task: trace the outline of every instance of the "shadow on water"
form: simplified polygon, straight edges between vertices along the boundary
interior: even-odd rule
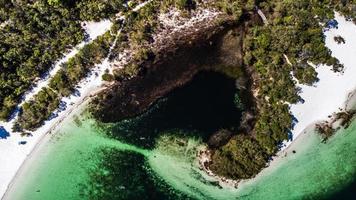
[[[158,200],[167,200],[172,199],[176,200],[181,199],[188,199],[188,197],[170,188],[165,182],[160,180],[153,176],[146,164],[144,156],[136,153],[122,151],[118,151],[115,149],[101,149],[102,159],[111,162],[102,162],[95,168],[89,172],[90,181],[82,187],[81,196],[84,199],[95,199],[136,200],[149,200],[153,199]]]
[[[143,114],[134,118],[121,121],[112,126],[109,130],[109,135],[123,141],[143,147],[152,148],[158,135],[163,132],[174,130],[198,134],[206,141],[212,133],[222,128],[233,129],[237,129],[239,125],[241,116],[241,111],[234,105],[234,98],[237,91],[235,84],[235,80],[216,72],[204,71],[196,75],[191,82],[181,87],[174,90],[154,104],[150,109]]]
[[[326,198],[324,199],[327,200],[351,200],[356,199],[356,179],[354,179],[353,182],[352,182],[344,187],[343,189],[333,194]]]

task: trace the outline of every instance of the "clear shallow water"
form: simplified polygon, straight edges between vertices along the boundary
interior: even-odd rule
[[[29,200],[60,199],[177,199],[237,199],[286,199],[327,198],[355,180],[356,170],[356,122],[346,130],[341,130],[326,144],[321,143],[319,137],[312,133],[299,142],[296,154],[288,155],[274,167],[265,171],[255,181],[248,181],[241,185],[239,189],[222,189],[215,185],[212,180],[206,180],[198,169],[195,159],[196,152],[201,146],[201,140],[197,138],[185,137],[174,132],[168,132],[157,139],[156,149],[146,150],[109,138],[102,133],[102,127],[98,128],[92,119],[82,119],[79,124],[77,119],[64,125],[60,132],[54,135],[48,143],[37,153],[35,162],[31,162],[27,167],[26,176],[17,180],[22,182],[15,183],[13,192],[9,195],[9,199]]]
[[[193,168],[189,165],[191,162],[175,160],[177,156],[170,157],[155,163],[150,162],[153,169],[176,188],[191,194],[202,199],[206,198],[219,199],[312,199],[329,198],[336,192],[347,186],[356,180],[356,145],[354,141],[356,140],[356,121],[346,130],[341,130],[325,144],[321,142],[320,137],[314,133],[308,133],[308,136],[302,138],[291,148],[296,150],[295,154],[292,153],[288,155],[271,168],[264,171],[263,174],[252,181],[247,181],[240,185],[239,189],[219,189],[218,187],[204,183],[196,177],[192,176]],[[177,168],[178,176],[173,173],[170,173],[169,169],[174,169]],[[351,195],[356,195],[355,191]]]
[[[354,141],[356,140],[356,122],[346,130],[341,130],[325,144],[320,142],[320,138],[317,134],[311,133],[298,142],[298,147],[294,147],[296,154],[290,154],[285,158],[271,170],[255,182],[248,183],[241,190],[243,194],[247,195],[246,199],[259,199],[263,198],[270,199],[288,199],[329,198],[334,193],[356,180],[356,145]],[[353,195],[356,195],[355,190]]]
[[[206,73],[200,75],[189,84],[168,95],[147,112],[134,118],[113,124],[98,124],[85,113],[80,116],[70,116],[57,133],[52,135],[49,142],[44,142],[25,165],[7,197],[11,200],[86,199],[165,199],[261,199],[286,200],[293,199],[328,198],[355,180],[356,170],[356,138],[356,121],[346,130],[341,130],[324,145],[317,134],[309,133],[293,143],[290,150],[296,150],[295,154],[291,153],[266,170],[254,180],[245,181],[238,189],[219,187],[214,179],[208,177],[199,169],[196,158],[197,152],[212,133],[221,128],[233,128],[238,126],[240,113],[233,104],[236,92],[235,82],[215,73]]]
[[[8,195],[7,199],[28,199],[32,200],[57,199],[156,199],[166,199],[177,196],[165,184],[154,180],[154,176],[146,166],[145,160],[152,152],[111,139],[102,133],[101,128],[98,128],[93,120],[86,118],[82,121],[77,118],[75,118],[63,126],[60,131],[53,135],[50,141],[39,149],[36,153],[35,158],[28,162],[24,170],[26,172],[14,184],[12,192]],[[155,191],[155,185],[159,188]],[[146,194],[152,192],[152,196]]]
[[[10,199],[81,199],[82,192],[84,185],[91,181],[90,179],[89,172],[95,170],[102,161],[101,150],[107,148],[114,148],[120,146],[120,149],[139,153],[145,155],[147,152],[141,149],[118,142],[107,138],[93,127],[94,122],[89,119],[82,123],[78,124],[78,118],[77,120],[65,124],[58,133],[53,136],[48,143],[43,146],[37,154],[35,160],[31,161],[29,166],[26,166],[26,177],[21,177],[21,183],[19,183],[19,187]]]

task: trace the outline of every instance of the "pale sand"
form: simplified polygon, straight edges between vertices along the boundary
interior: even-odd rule
[[[333,72],[329,66],[319,66],[316,68],[320,81],[314,86],[299,85],[302,89],[301,97],[305,100],[304,104],[291,105],[292,114],[298,119],[298,122],[292,131],[294,139],[293,141],[286,142],[286,146],[277,154],[269,164],[269,166],[263,170],[254,178],[248,180],[244,180],[239,183],[239,187],[244,187],[245,184],[249,184],[264,176],[268,176],[268,174],[276,169],[280,163],[285,161],[289,155],[295,154],[293,152],[294,150],[297,154],[300,150],[303,150],[304,144],[307,141],[311,134],[314,134],[315,124],[320,121],[329,120],[329,116],[341,110],[348,110],[356,106],[356,80],[355,76],[356,72],[356,43],[356,25],[351,22],[346,21],[343,17],[336,13],[336,19],[339,23],[339,28],[330,30],[325,32],[326,40],[326,46],[332,51],[332,55],[339,59],[344,65],[345,69],[343,74]],[[338,35],[340,35],[346,40],[346,44],[337,44],[334,40],[334,36]]]
[[[34,147],[29,155],[25,157],[25,159],[23,163],[17,171],[15,175],[12,179],[8,186],[6,191],[1,199],[2,200],[7,200],[5,199],[11,200],[11,194],[14,194],[18,187],[22,186],[14,183],[14,179],[18,183],[23,182],[20,180],[26,179],[26,174],[30,172],[32,167],[34,163],[36,163],[40,155],[42,155],[44,148],[50,141],[52,137],[52,133],[57,133],[55,132],[60,131],[61,125],[62,125],[71,121],[75,115],[80,115],[84,110],[89,102],[90,98],[85,98],[75,107],[71,108],[73,109],[68,109],[66,113],[56,124],[52,126],[50,131],[48,133],[50,134],[43,134]]]
[[[89,36],[88,40],[80,43],[74,48],[67,53],[63,58],[56,62],[54,66],[50,71],[47,76],[43,78],[36,83],[36,86],[31,89],[27,92],[26,93],[24,99],[19,105],[20,106],[25,102],[26,102],[33,98],[42,88],[47,86],[49,83],[51,79],[61,68],[62,64],[66,63],[69,59],[75,56],[81,48],[90,43],[94,40],[99,36],[104,34],[105,32],[109,30],[112,25],[112,22],[108,20],[102,20],[104,21],[96,22],[83,22],[82,25],[84,29]]]
[[[242,186],[247,183],[255,181],[260,177],[268,174],[268,172],[273,171],[284,158],[287,154],[292,154],[294,150],[297,151],[303,147],[303,143],[315,128],[315,124],[320,121],[329,120],[329,116],[342,110],[348,110],[355,107],[356,103],[356,59],[356,25],[351,22],[347,21],[343,17],[336,13],[336,19],[339,23],[339,28],[330,30],[325,32],[326,40],[326,46],[332,51],[332,55],[340,60],[344,65],[344,73],[336,73],[332,71],[331,67],[327,66],[316,66],[316,70],[320,81],[313,86],[309,86],[298,84],[302,89],[301,96],[305,101],[304,103],[292,104],[290,107],[292,113],[298,121],[292,131],[294,140],[286,142],[279,153],[273,159],[265,169],[254,178],[248,180],[244,180],[238,183],[238,187]],[[221,186],[226,187],[235,187],[236,183],[231,180],[226,182],[224,178],[214,175],[210,170],[204,169],[209,175],[219,181]],[[333,40],[336,35],[340,35],[346,40],[346,44],[338,44]],[[210,159],[206,155],[200,154],[199,161],[201,164]],[[287,62],[290,60],[286,57]]]
[[[108,84],[103,81],[101,77],[105,72],[105,70],[111,67],[107,57],[103,62],[95,67],[90,75],[79,83],[77,89],[77,94],[74,94],[67,98],[62,99],[66,104],[65,109],[61,110],[57,109],[54,113],[58,114],[58,116],[45,122],[45,124],[34,132],[32,137],[21,137],[19,133],[13,133],[11,130],[16,117],[8,123],[0,122],[0,126],[3,126],[11,135],[6,139],[0,139],[0,164],[0,196],[2,197],[5,193],[9,185],[26,159],[41,142],[45,142],[45,138],[48,133],[50,133],[61,124],[66,117],[86,100],[101,90],[106,88],[105,84]],[[84,42],[79,45],[80,48],[100,35],[104,33],[111,28],[112,23],[106,19],[101,22],[85,22],[85,29],[90,37],[89,41]],[[54,75],[53,70],[57,71],[61,68],[59,63],[65,63],[69,58],[74,56],[78,50],[77,48],[69,52],[63,59],[59,61],[51,71],[50,76],[45,78],[44,80],[40,80],[39,84],[29,92],[26,95],[25,99],[28,100],[32,98],[35,94],[39,92],[42,87],[48,84],[51,76]],[[147,1],[132,9],[137,11],[138,9],[142,8],[142,5],[146,5]],[[26,145],[19,145],[18,141],[26,141]]]
[[[313,133],[317,122],[330,120],[329,116],[331,116],[341,110],[349,110],[355,107],[356,103],[356,80],[355,76],[356,72],[356,48],[356,25],[351,22],[345,20],[345,18],[336,13],[335,19],[339,22],[339,29],[332,29],[324,33],[326,37],[326,46],[332,51],[332,55],[340,60],[341,63],[344,64],[344,73],[334,73],[329,66],[315,66],[318,73],[318,78],[321,80],[313,86],[309,86],[298,84],[298,86],[302,88],[301,97],[306,101],[303,103],[293,104],[290,106],[292,114],[296,117],[298,121],[292,131],[294,140],[286,142],[285,145],[269,164],[269,167],[265,169],[253,179],[242,181],[242,184],[246,182],[254,181],[260,177],[264,176],[274,169],[287,155],[292,154],[295,150],[297,153],[299,149],[303,148],[303,142]],[[337,44],[334,40],[334,36],[338,35],[340,35],[346,40],[346,44]]]
[[[299,121],[296,125],[293,131],[294,139],[309,125],[320,120],[325,120],[331,114],[338,111],[338,108],[343,106],[348,95],[356,87],[356,79],[352,77],[356,74],[356,63],[352,61],[352,56],[356,56],[356,26],[350,22],[346,22],[343,18],[337,15],[336,18],[339,23],[339,29],[333,29],[325,33],[327,46],[331,49],[333,53],[345,66],[345,74],[336,74],[331,71],[329,67],[321,66],[317,68],[320,80],[314,87],[306,86],[301,85],[302,91],[301,97],[305,100],[304,104],[291,105],[291,111]],[[35,133],[33,137],[23,138],[17,134],[11,135],[7,140],[0,140],[1,155],[0,160],[1,165],[0,168],[0,194],[4,194],[8,185],[26,158],[41,140],[47,132],[52,130],[57,125],[75,108],[80,105],[91,92],[101,87],[101,77],[94,74],[80,84],[81,88],[79,90],[82,95],[78,97],[73,96],[66,100],[68,107],[65,111],[60,113],[60,116],[48,122]],[[332,38],[336,35],[340,35],[345,38],[346,44],[337,45]],[[104,64],[98,67],[99,72],[107,67],[107,59]],[[20,146],[16,143],[22,140],[26,140],[28,144]],[[5,123],[5,128],[9,129]],[[271,164],[272,166],[275,162],[274,160]]]
[[[343,17],[336,13],[336,19],[339,23],[339,28],[330,30],[325,32],[326,40],[326,46],[332,51],[332,55],[340,60],[341,63],[345,65],[344,73],[334,73],[329,66],[317,66],[316,69],[320,81],[313,86],[299,85],[302,89],[301,96],[305,101],[302,105],[302,103],[291,105],[291,111],[298,121],[292,131],[294,138],[297,138],[299,134],[303,132],[304,129],[310,125],[322,120],[328,120],[328,116],[329,116],[345,108],[345,104],[350,93],[354,91],[356,87],[356,80],[355,76],[356,72],[356,25],[351,22],[347,21]],[[338,35],[342,36],[345,40],[347,44],[337,44],[334,40],[334,36]],[[290,141],[286,143],[287,146],[292,142]]]
[[[98,36],[102,35],[107,31],[109,30],[112,25],[112,23],[110,20],[106,19],[99,22],[89,21],[87,22],[83,22],[82,25],[84,28],[86,32],[89,36],[90,41],[91,40],[95,40]]]
[[[19,133],[12,133],[12,126],[17,117],[16,115],[10,122],[0,122],[0,126],[3,126],[11,135],[6,139],[0,139],[0,179],[0,197],[4,194],[8,185],[18,169],[26,158],[45,134],[51,130],[72,110],[78,104],[68,105],[71,103],[80,101],[85,95],[81,95],[81,97],[73,97],[64,100],[68,106],[66,111],[61,113],[57,118],[46,122],[44,126],[34,132],[32,137],[21,137]],[[77,53],[80,48],[87,44],[100,35],[104,33],[111,27],[111,23],[107,23],[104,19],[104,23],[99,22],[97,23],[92,23],[85,28],[89,33],[91,38],[89,41],[80,43],[77,47],[72,50],[56,63],[49,73],[48,76],[40,80],[36,86],[26,93],[24,99],[20,104],[20,105],[29,100],[40,91],[43,87],[47,86],[50,80],[61,68],[61,64],[66,62]],[[81,89],[79,89],[80,93],[87,94],[93,91],[101,85],[99,78],[92,75],[80,84]],[[26,145],[19,145],[18,141],[26,141]],[[99,67],[97,67],[96,71],[100,71]],[[95,30],[100,33],[94,34]],[[95,28],[96,25],[102,29]]]

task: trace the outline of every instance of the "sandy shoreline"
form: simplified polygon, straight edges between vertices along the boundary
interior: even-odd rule
[[[101,77],[107,67],[109,66],[102,64],[95,67],[94,72],[98,72],[99,76],[95,76],[95,73],[93,73],[82,81],[80,83],[78,89],[81,95],[77,96],[73,95],[67,98],[63,98],[63,101],[67,103],[66,109],[62,110],[59,109],[54,112],[59,115],[52,119],[46,121],[44,125],[33,133],[31,137],[21,137],[19,133],[14,133],[11,131],[14,122],[17,116],[16,116],[10,121],[6,123],[0,123],[5,129],[9,132],[10,136],[4,140],[0,140],[0,146],[1,152],[0,163],[5,163],[0,168],[0,197],[4,194],[9,184],[15,175],[17,171],[22,165],[27,158],[48,133],[54,130],[62,121],[65,118],[90,95],[102,89],[103,80],[102,82]],[[79,48],[81,48],[92,40],[87,42],[83,42],[57,62],[50,72],[48,76],[41,80],[37,86],[31,89],[26,95],[22,103],[28,100],[40,91],[45,86],[49,83],[50,79],[60,68],[60,64],[65,62],[77,53]],[[107,20],[103,20],[104,23],[89,23],[85,29],[91,33],[90,37],[93,39],[106,32],[111,25],[111,22],[107,24]],[[19,141],[25,141],[26,145],[19,145]]]
[[[58,121],[47,133],[43,134],[34,147],[27,157],[25,159],[20,167],[17,171],[10,183],[9,183],[6,191],[1,199],[1,200],[10,199],[11,196],[9,196],[16,188],[15,182],[20,180],[25,177],[26,177],[27,172],[31,169],[28,167],[32,166],[32,162],[36,162],[36,155],[39,155],[41,148],[45,146],[51,139],[53,135],[53,133],[55,133],[61,129],[59,128],[73,118],[72,117],[77,114],[81,114],[85,108],[85,107],[89,102],[91,98],[90,96],[87,96],[74,107],[68,110]],[[90,95],[95,95],[98,91],[97,92],[96,92]]]
[[[315,128],[316,124],[322,121],[332,122],[335,114],[341,111],[348,111],[356,107],[356,79],[353,78],[356,73],[356,63],[352,60],[356,55],[356,38],[354,34],[356,33],[356,26],[352,22],[346,21],[343,17],[336,13],[336,19],[339,23],[339,28],[330,30],[325,32],[326,40],[326,46],[332,51],[332,55],[339,59],[344,65],[344,73],[333,73],[328,66],[317,66],[316,70],[318,73],[319,82],[313,86],[298,85],[302,88],[301,97],[305,100],[305,104],[296,104],[291,106],[291,113],[297,118],[298,122],[292,131],[293,135],[293,141],[288,141],[279,153],[273,159],[269,164],[268,168],[265,169],[254,178],[250,180],[242,181],[242,184],[252,181],[256,181],[260,177],[266,176],[270,172],[276,169],[279,165],[288,155],[296,153],[301,149],[303,149],[304,143],[311,134],[315,133]],[[346,45],[338,45],[334,40],[334,36],[336,36],[339,35],[346,39]]]
[[[106,69],[110,69],[111,65],[108,60],[109,56],[100,64],[96,65],[90,74],[77,85],[77,93],[62,99],[62,101],[66,103],[65,109],[58,109],[53,113],[58,115],[57,117],[46,121],[44,125],[31,134],[34,136],[28,137],[21,137],[20,134],[11,132],[14,119],[6,123],[0,123],[5,129],[10,132],[10,136],[4,140],[0,140],[0,148],[1,152],[0,161],[3,165],[0,168],[0,198],[4,196],[10,186],[21,171],[21,168],[41,144],[46,143],[50,133],[56,130],[71,113],[93,96],[107,87],[106,82],[102,80],[101,76],[104,74]],[[83,25],[90,38],[89,42],[82,42],[79,46],[79,48],[101,35],[111,28],[112,22],[106,19],[100,22],[83,22]],[[28,100],[28,99],[36,94],[42,87],[47,85],[50,79],[60,68],[60,64],[66,61],[77,53],[79,49],[75,48],[74,50],[69,52],[64,58],[58,61],[49,73],[49,76],[44,78],[36,87],[31,89],[24,99]],[[144,2],[136,6],[133,10],[138,10],[148,3]],[[26,141],[26,145],[19,145],[19,141]],[[111,51],[116,42],[116,39],[110,49],[110,54],[111,56]]]
[[[290,108],[293,115],[298,121],[292,131],[294,138],[297,138],[299,134],[303,132],[304,128],[310,125],[318,122],[322,120],[327,120],[329,116],[344,109],[350,93],[354,91],[356,87],[356,80],[354,76],[356,73],[356,62],[352,59],[356,57],[356,25],[350,21],[346,21],[343,17],[336,13],[335,18],[338,22],[338,28],[324,32],[326,45],[331,51],[333,56],[339,59],[342,64],[344,64],[344,73],[334,73],[329,66],[317,66],[316,70],[318,73],[319,82],[316,83],[315,86],[298,85],[302,91],[300,95],[305,101],[305,103],[293,104]],[[346,43],[344,44],[338,44],[334,41],[334,37],[340,35],[345,39]],[[286,143],[287,147],[290,143]]]
[[[318,121],[327,119],[330,114],[338,111],[343,105],[347,108],[356,104],[356,94],[349,95],[351,91],[355,91],[356,81],[353,77],[356,72],[356,63],[352,60],[356,55],[356,38],[354,35],[356,32],[356,25],[351,26],[352,22],[347,22],[341,17],[337,15],[335,20],[339,21],[339,29],[333,29],[325,33],[327,46],[332,50],[334,56],[340,59],[341,63],[345,65],[345,74],[336,74],[331,71],[330,67],[322,66],[316,67],[320,80],[314,87],[299,85],[302,89],[301,97],[305,100],[304,104],[291,105],[291,112],[299,121],[293,131],[293,135],[295,139],[293,142],[287,142],[285,147],[271,163],[269,168],[265,168],[271,171],[271,167],[276,166],[281,158],[287,153],[287,155],[294,150],[298,151],[298,145],[307,136],[305,127],[309,127]],[[0,158],[0,163],[5,163],[4,167],[0,168],[0,196],[4,194],[3,199],[7,198],[6,191],[11,190],[14,180],[21,176],[26,169],[26,165],[29,160],[34,160],[33,156],[38,149],[50,140],[50,133],[57,130],[65,121],[69,119],[71,114],[76,113],[88,100],[100,90],[105,88],[102,84],[101,75],[108,66],[107,59],[102,64],[97,66],[94,71],[90,76],[80,83],[80,96],[73,96],[65,99],[68,106],[66,110],[59,113],[58,117],[48,122],[36,132],[33,137],[27,138],[22,138],[18,135],[11,135],[11,140],[3,140],[13,147],[7,151],[16,150],[9,155],[2,154]],[[333,38],[336,35],[340,35],[346,39],[346,44],[337,45]],[[20,146],[16,142],[26,139],[28,144]],[[0,150],[4,146],[0,139]],[[256,177],[264,175],[264,170]],[[95,72],[99,72],[99,76],[95,76]],[[346,53],[344,49],[350,49]],[[10,156],[15,156],[15,159]]]
[[[301,89],[300,95],[305,101],[304,103],[292,104],[290,108],[292,114],[298,121],[292,131],[293,137],[293,141],[286,141],[280,152],[273,159],[265,169],[254,178],[247,180],[243,180],[237,183],[236,181],[226,179],[215,175],[209,170],[204,167],[204,163],[209,161],[208,157],[209,152],[200,152],[198,156],[200,166],[210,177],[214,178],[219,182],[221,186],[234,187],[238,187],[243,183],[254,181],[260,177],[266,175],[268,171],[273,170],[284,158],[290,154],[297,153],[299,149],[303,146],[303,142],[315,129],[315,125],[322,121],[332,121],[333,115],[341,111],[346,111],[356,107],[356,80],[354,77],[356,73],[356,62],[352,59],[356,57],[356,25],[350,21],[346,21],[345,18],[336,13],[335,18],[339,23],[338,28],[329,30],[324,33],[326,37],[325,41],[327,47],[331,50],[334,57],[338,58],[345,68],[343,73],[336,73],[332,71],[330,66],[315,66],[319,80],[314,86],[310,86],[298,84]],[[340,35],[346,40],[346,44],[338,44],[334,41],[334,37]]]
[[[36,140],[34,140],[34,145],[30,146],[29,151],[24,157],[18,168],[7,185],[4,191],[2,199],[6,199],[6,195],[11,187],[15,179],[17,179],[24,169],[24,166],[28,165],[27,161],[32,159],[32,157],[41,145],[46,144],[49,140],[54,132],[58,130],[65,121],[70,119],[70,115],[80,112],[83,106],[94,96],[102,90],[105,89],[105,86],[100,86],[98,87],[89,87],[85,88],[87,92],[86,95],[81,96],[77,101],[64,111],[60,113],[58,117],[48,122],[42,127],[35,132],[36,136]],[[13,165],[15,163],[9,163]],[[102,77],[97,77],[100,78]]]
[[[257,181],[265,176],[267,176],[274,171],[277,170],[281,163],[288,161],[289,158],[295,154],[299,154],[300,152],[304,150],[305,144],[308,141],[312,134],[318,134],[315,129],[316,123],[313,123],[308,126],[300,133],[299,132],[298,137],[295,138],[292,143],[291,143],[278,153],[269,164],[267,168],[263,169],[257,176],[251,179],[245,180],[241,180],[243,181],[239,182],[238,187],[243,187],[247,184],[251,184],[253,182]],[[356,89],[349,93],[349,94],[347,99],[342,108],[345,108],[342,110],[349,111],[355,108],[356,106]],[[322,142],[322,137],[320,134],[320,142]],[[330,118],[329,121],[333,121]],[[352,119],[355,120],[355,117]]]

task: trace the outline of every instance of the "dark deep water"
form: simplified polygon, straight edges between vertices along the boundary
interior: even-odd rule
[[[143,114],[132,119],[124,120],[114,125],[109,134],[120,140],[146,148],[152,148],[157,137],[163,132],[174,130],[188,134],[195,134],[201,136],[205,142],[215,131],[224,128],[233,130],[238,128],[241,116],[241,112],[234,103],[235,94],[238,92],[235,85],[235,80],[228,77],[220,73],[207,71],[197,74],[192,81],[182,87],[176,89],[171,92],[152,106],[148,111]]]
[[[237,129],[239,125],[241,116],[241,112],[237,107],[234,102],[237,92],[235,80],[216,72],[205,71],[198,74],[187,84],[174,90],[154,104],[151,108],[141,115],[134,118],[121,121],[112,125],[109,129],[105,129],[108,135],[122,142],[132,144],[138,147],[148,149],[152,149],[156,147],[156,139],[162,134],[174,132],[186,136],[202,137],[203,141],[208,139],[211,134],[222,128]],[[96,181],[83,192],[85,196],[97,199],[186,199],[192,199],[193,198],[175,190],[157,177],[147,164],[145,157],[139,154],[107,149],[102,151],[102,156],[107,162],[102,162],[98,168],[102,169],[108,173],[104,175],[96,170],[92,171],[90,179]],[[100,191],[95,193],[92,191]]]
[[[236,90],[234,81],[218,73],[204,72],[197,75],[192,82],[174,91],[161,100],[145,113],[135,118],[108,125],[98,125],[96,121],[88,116],[81,119],[73,120],[62,127],[59,134],[54,134],[51,142],[46,145],[47,150],[36,156],[42,158],[28,166],[30,170],[25,179],[17,183],[17,190],[11,194],[16,197],[11,200],[84,199],[160,200],[207,199],[257,199],[355,199],[355,182],[347,188],[344,187],[355,174],[355,157],[356,121],[346,130],[342,130],[332,140],[325,144],[320,142],[320,137],[313,133],[303,143],[296,153],[282,161],[279,167],[259,179],[236,190],[228,188],[217,187],[215,182],[209,181],[200,175],[198,166],[193,163],[197,154],[196,147],[202,144],[196,137],[208,138],[211,133],[221,128],[238,126],[240,114],[234,103]],[[110,133],[111,137],[107,137],[106,133]],[[334,194],[329,193],[335,191],[340,191]],[[218,121],[223,123],[214,123]]]
[[[324,199],[327,200],[351,200],[356,199],[356,178],[351,183],[347,185],[342,189],[340,191],[333,193],[335,194],[330,195],[330,197]],[[354,175],[356,176],[356,174]]]
[[[107,148],[100,151],[101,157],[107,162],[102,162],[93,170],[89,174],[91,182],[84,187],[81,192],[83,199],[92,199],[109,200],[113,199],[118,200],[167,200],[190,199],[188,196],[173,189],[167,184],[154,175],[146,164],[146,160],[144,156],[136,153],[121,151],[114,149]]]

